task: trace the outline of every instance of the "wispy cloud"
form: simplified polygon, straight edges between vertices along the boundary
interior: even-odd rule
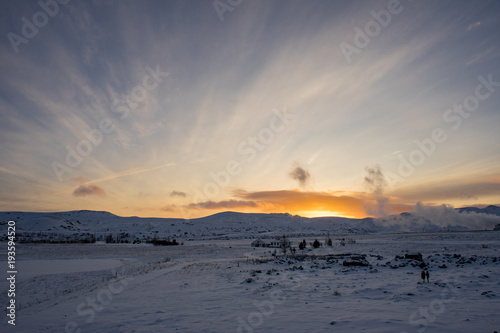
[[[79,177],[74,177],[69,179],[69,180],[79,183],[83,183],[87,182],[87,179],[86,178],[82,176],[77,176]]]
[[[482,198],[486,199],[490,196],[500,196],[500,182],[496,181],[468,181],[461,179],[455,179],[445,183],[430,182],[409,187],[404,187],[394,190],[392,194],[404,200],[417,202],[415,201],[436,202],[449,202],[458,199],[473,199],[477,200]]]
[[[168,212],[178,212],[179,210],[178,206],[177,205],[169,204],[171,205],[166,205],[160,208],[161,211]]]
[[[481,25],[481,21],[477,21],[477,22],[471,24],[467,27],[466,31],[469,31],[474,29],[480,26]]]
[[[149,168],[134,168],[122,171],[117,173],[113,173],[103,177],[89,180],[82,176],[71,178],[72,181],[77,181],[81,183],[81,185],[88,185],[96,183],[108,181],[123,177],[136,175],[144,173],[150,172],[164,168],[173,166],[175,163],[168,163],[166,164],[157,166]],[[62,190],[52,193],[47,197],[55,196],[73,191],[74,194],[74,187],[69,187]]]
[[[198,203],[192,203],[187,206],[187,208],[200,209],[224,209],[247,208],[253,208],[258,207],[257,203],[252,201],[232,200],[224,200],[219,202],[209,201]]]

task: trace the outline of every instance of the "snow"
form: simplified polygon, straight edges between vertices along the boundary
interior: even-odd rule
[[[74,273],[93,271],[96,271],[115,268],[121,266],[120,260],[112,259],[69,259],[67,260],[21,260],[17,261],[17,265],[19,273],[18,276],[19,280],[22,281],[41,275],[53,274]]]
[[[18,249],[19,262],[43,261],[53,274],[41,270],[38,275],[17,282],[17,319],[15,328],[8,326],[6,316],[0,323],[0,331],[6,332],[302,332],[493,332],[500,329],[500,320],[497,313],[500,308],[500,272],[499,233],[492,231],[441,231],[413,233],[380,233],[348,234],[355,241],[342,246],[336,239],[333,246],[316,249],[297,250],[295,257],[273,256],[274,249],[250,247],[251,239],[242,239],[250,235],[243,234],[227,239],[212,239],[186,240],[184,245],[163,247],[146,244],[21,244]],[[421,253],[430,270],[430,282],[421,282],[418,261],[398,258],[406,254]],[[364,255],[370,267],[348,267],[341,265],[350,254]],[[55,270],[63,261],[81,264],[82,272],[70,267],[64,271]],[[320,233],[292,238],[292,244],[298,244],[304,237],[309,245]],[[2,291],[1,302],[6,305],[6,293]],[[333,240],[338,236],[330,232]]]

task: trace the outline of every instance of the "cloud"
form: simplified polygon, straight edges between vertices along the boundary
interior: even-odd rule
[[[168,167],[172,167],[176,164],[170,162],[162,165],[155,166],[155,167],[146,168],[140,169],[142,168],[134,168],[115,173],[96,179],[87,182],[89,183],[106,181],[110,180],[127,176],[135,175],[149,172]]]
[[[484,180],[468,182],[458,179],[452,179],[445,184],[433,182],[426,183],[415,186],[400,188],[393,191],[392,194],[407,201],[442,202],[449,200],[460,199],[471,199],[478,200],[482,197],[496,196],[500,196],[500,182],[494,180],[490,181]]]
[[[90,185],[81,185],[72,192],[73,196],[80,197],[82,197],[90,195],[94,195],[103,197],[107,195],[104,189],[96,185]]]
[[[208,201],[199,203],[192,203],[187,206],[187,208],[202,209],[224,209],[243,208],[247,208],[251,207],[254,208],[259,206],[256,202],[250,201],[234,200],[225,200],[217,202],[212,201]]]
[[[387,182],[379,165],[376,165],[374,168],[366,167],[367,176],[365,176],[364,181],[365,185],[371,193],[376,203],[375,205],[373,202],[368,202],[363,206],[367,214],[379,217],[387,216],[389,212],[389,197],[384,196],[384,192],[387,186]]]
[[[471,212],[461,212],[448,205],[441,205],[437,207],[431,206],[425,206],[419,201],[415,206],[415,215],[423,217],[430,220],[433,224],[444,227],[451,226],[463,226],[475,229],[482,229],[486,228],[491,229],[498,223],[500,223],[500,216]]]
[[[363,212],[363,200],[360,195],[348,195],[343,192],[319,192],[309,191],[289,190],[271,191],[249,192],[239,190],[234,192],[235,196],[241,199],[256,201],[260,205],[265,205],[266,211],[273,212],[289,212],[293,213],[297,212],[316,211],[329,211],[340,215],[356,217],[364,217]]]
[[[257,211],[265,213],[279,213],[286,212],[307,215],[307,212],[325,212],[326,216],[330,211],[332,215],[348,216],[356,218],[365,218],[363,206],[365,199],[365,195],[361,193],[344,192],[340,191],[336,192],[322,192],[291,190],[248,192],[240,189],[233,191],[233,196],[238,199],[223,200],[218,202],[210,201],[194,203],[184,206],[185,209],[194,210],[217,210],[236,209],[240,211]],[[398,212],[401,212],[410,207],[397,206]],[[172,206],[168,206],[164,211],[171,211]]]
[[[426,206],[419,201],[414,207],[413,214],[403,216],[399,215],[383,218],[373,219],[376,224],[387,226],[394,225],[402,227],[407,227],[411,225],[428,225],[429,222],[440,227],[462,226],[473,229],[492,229],[496,224],[500,223],[500,216],[465,211],[461,212],[450,205],[430,206]]]
[[[480,26],[481,24],[481,22],[479,21],[474,23],[473,23],[468,26],[466,30],[467,31],[473,30],[474,29]]]
[[[176,196],[185,198],[188,195],[184,192],[180,191],[175,191],[175,190],[171,192],[170,195],[172,197]]]
[[[81,176],[77,177],[70,178],[70,180],[81,184],[87,182],[87,179],[85,177]]]
[[[117,173],[113,173],[103,177],[91,180],[86,180],[86,178],[82,177],[71,178],[72,181],[77,181],[84,180],[86,184],[90,184],[98,182],[102,182],[111,180],[127,176],[130,176],[157,170],[162,168],[174,166],[174,162],[165,164],[149,168],[142,169],[138,168],[134,168],[122,171]],[[66,188],[66,189],[52,193],[48,196],[54,196],[66,192],[70,189]]]
[[[177,206],[172,204],[173,205],[167,205],[163,207],[160,208],[161,211],[170,212],[175,212],[179,209],[178,208]]]
[[[306,170],[300,166],[296,166],[289,174],[290,177],[295,180],[298,181],[299,185],[303,187],[307,184],[310,178],[310,173]]]
[[[494,46],[493,46],[488,49],[484,50],[480,50],[475,54],[471,56],[471,60],[467,61],[466,65],[470,65],[476,63],[480,61],[491,59],[491,58],[496,56],[495,51],[496,50]]]

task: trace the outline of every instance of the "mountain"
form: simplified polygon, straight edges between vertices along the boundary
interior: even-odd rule
[[[488,214],[493,215],[500,216],[500,207],[494,205],[490,205],[484,208],[470,207],[458,208],[457,210],[461,213],[465,212],[470,213],[470,212]]]
[[[23,212],[0,212],[0,225],[2,225],[2,234],[6,235],[6,225],[9,220],[14,220],[16,224],[16,233],[19,237],[37,235],[42,238],[51,238],[55,234],[66,237],[74,237],[68,235],[83,234],[92,235],[99,240],[104,240],[106,236],[128,241],[170,237],[180,240],[273,238],[285,234],[290,237],[324,237],[327,233],[334,237],[346,235],[388,232],[414,232],[448,230],[468,230],[466,226],[438,226],[428,219],[423,218],[410,213],[405,213],[381,219],[366,218],[362,219],[353,219],[338,217],[328,217],[308,218],[286,214],[272,214],[250,213],[224,212],[201,218],[193,219],[122,217],[103,211],[80,210],[76,211],[45,213]],[[481,209],[473,207],[460,208],[457,212],[466,214],[480,213],[500,216],[500,207],[494,206],[489,206]]]
[[[131,240],[138,239],[150,239],[154,237],[169,237],[186,240],[194,239],[247,238],[261,237],[266,238],[278,236],[283,234],[300,236],[322,234],[330,231],[339,234],[377,232],[377,228],[366,220],[359,220],[336,217],[311,219],[287,214],[251,214],[231,212],[224,212],[201,218],[193,219],[121,217],[108,212],[82,210],[76,211],[48,213],[14,212],[0,212],[0,225],[5,225],[10,220],[16,221],[16,233],[60,233],[64,234],[85,233],[92,233],[103,238],[107,235],[118,236]]]

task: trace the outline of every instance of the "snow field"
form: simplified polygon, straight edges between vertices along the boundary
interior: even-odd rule
[[[120,267],[89,271],[39,275],[18,283],[20,307],[16,327],[12,327],[2,320],[0,330],[6,332],[266,332],[492,332],[500,328],[497,312],[500,307],[500,261],[498,232],[449,232],[441,233],[355,235],[356,244],[296,252],[296,258],[272,257],[273,249],[261,248],[253,249],[246,240],[187,242],[184,246],[158,247],[142,245],[97,244],[81,245],[24,245],[19,250],[19,257],[28,260],[44,260],[109,259],[120,260]],[[418,261],[394,258],[419,251],[430,270],[430,282],[421,283]],[[363,254],[371,266],[365,267],[346,267],[338,254]],[[291,242],[296,245],[301,239],[296,238]],[[307,238],[308,244],[315,238]]]

